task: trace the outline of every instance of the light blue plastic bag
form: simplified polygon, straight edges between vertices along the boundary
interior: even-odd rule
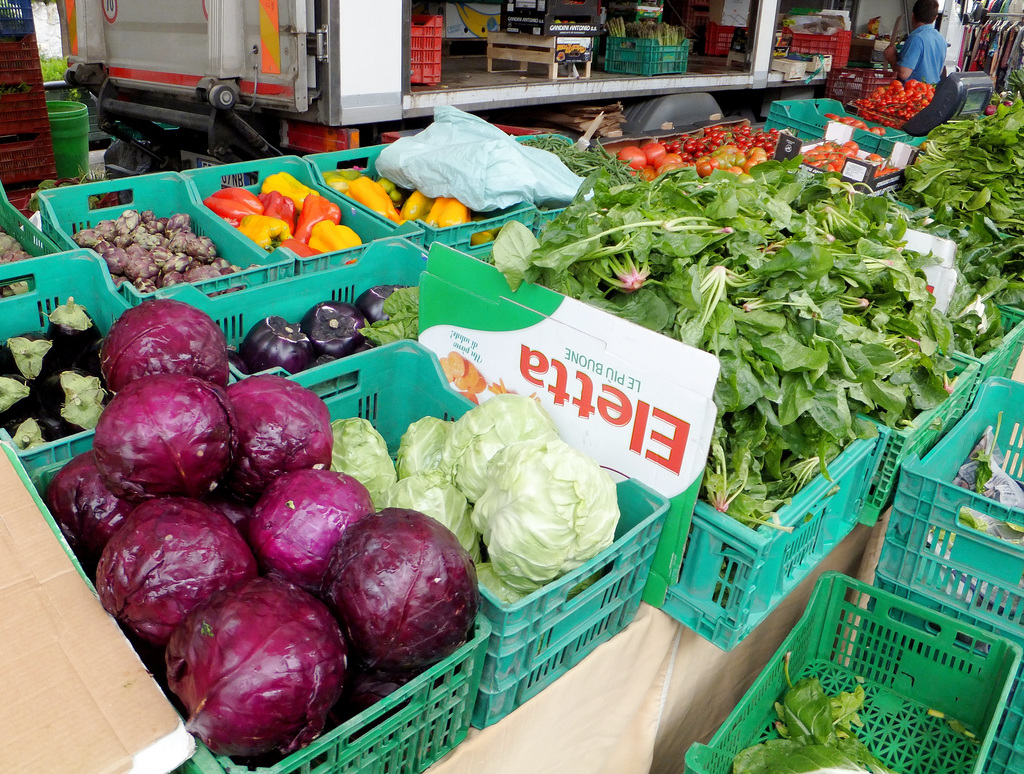
[[[450,106],[440,106],[435,111],[434,122],[416,135],[400,139],[383,149],[376,162],[377,172],[403,188],[420,191],[428,197],[455,197],[473,211],[484,212],[511,207],[525,201],[539,206],[560,207],[570,203],[583,181],[566,167],[555,155],[543,150],[523,145],[483,119]]]

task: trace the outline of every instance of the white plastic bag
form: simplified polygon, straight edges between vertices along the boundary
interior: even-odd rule
[[[569,204],[583,181],[573,173],[552,153],[523,145],[483,119],[450,106],[436,108],[433,124],[414,136],[402,138],[383,149],[376,162],[377,172],[403,188],[420,191],[428,197],[454,197],[475,212],[484,212],[511,207],[525,201],[540,206],[557,207]]]

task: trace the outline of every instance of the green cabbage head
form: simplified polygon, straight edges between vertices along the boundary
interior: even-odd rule
[[[441,462],[442,448],[453,423],[431,416],[427,416],[409,425],[401,438],[396,458],[396,469],[400,480],[416,473],[438,468]]]
[[[437,469],[413,474],[399,480],[384,492],[379,503],[373,500],[378,508],[398,507],[416,510],[433,518],[448,528],[458,539],[460,544],[468,551],[475,562],[479,562],[481,558],[479,534],[472,524],[470,507],[466,499],[445,474]]]
[[[331,425],[333,437],[331,470],[352,476],[366,487],[375,506],[379,509],[378,500],[385,490],[398,480],[394,464],[390,458],[386,442],[369,421],[361,417],[334,420]]]
[[[499,451],[517,442],[528,440],[556,440],[558,436],[552,419],[538,402],[529,397],[512,394],[500,394],[471,409],[453,424],[443,445],[441,468],[450,474],[455,484],[471,503],[479,499],[488,483],[487,464]]]
[[[483,537],[494,572],[503,584],[513,590],[526,594],[578,567],[612,544],[619,516],[616,488],[610,476],[593,459],[557,438],[518,442],[496,453],[486,471],[487,487],[477,501],[472,516],[473,524]]]

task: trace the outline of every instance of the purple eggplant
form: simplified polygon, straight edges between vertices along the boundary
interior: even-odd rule
[[[49,316],[49,324],[46,335],[53,345],[48,355],[54,369],[59,370],[71,367],[79,356],[88,348],[101,338],[100,332],[87,312],[85,307],[76,303],[70,296],[65,303],[57,307]]]
[[[104,339],[100,338],[93,342],[80,352],[71,364],[72,368],[83,371],[91,375],[100,377],[102,376],[100,356]]]
[[[228,349],[228,364],[243,375],[249,375],[249,370],[247,365],[237,350],[232,349]]]
[[[291,374],[297,373],[309,367],[315,358],[314,348],[312,343],[296,324],[290,323],[280,316],[271,316],[265,318],[252,327],[241,344],[238,352],[246,365],[249,373],[254,373],[278,366]]]
[[[30,416],[35,406],[30,385],[26,379],[19,374],[9,374],[0,376],[0,424],[10,433],[12,428],[18,425]]]
[[[38,332],[26,332],[7,339],[4,347],[6,351],[0,360],[5,371],[11,371],[10,366],[13,362],[15,370],[29,380],[44,379],[58,369],[56,354],[52,352],[54,343]]]
[[[300,328],[312,343],[316,355],[329,355],[337,359],[353,353],[365,339],[360,331],[366,324],[366,319],[355,305],[339,301],[326,301],[317,304],[308,310],[300,322]]]
[[[387,284],[370,287],[358,296],[354,305],[362,312],[368,323],[388,320],[389,316],[383,312],[384,301],[397,289],[407,287],[406,285]]]
[[[50,417],[61,422],[63,434],[71,434],[95,428],[103,408],[107,393],[102,387],[100,378],[75,369],[68,369],[50,376],[36,386],[36,396],[39,403],[41,416]]]

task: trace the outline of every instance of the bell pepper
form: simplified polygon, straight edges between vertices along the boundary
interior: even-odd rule
[[[401,205],[405,197],[404,196],[396,183],[385,177],[380,177],[376,180],[385,190],[396,207]]]
[[[218,190],[203,200],[204,205],[220,217],[237,227],[243,217],[247,215],[256,215],[263,214],[264,207],[257,196],[244,188],[231,187]]]
[[[402,208],[401,213],[401,217],[406,220],[422,220],[429,214],[434,202],[433,198],[428,197],[418,190],[411,193]]]
[[[362,172],[354,169],[339,169],[322,172],[325,183],[333,189],[343,194],[347,195],[350,181],[362,176]]]
[[[328,252],[341,250],[361,245],[362,241],[356,233],[349,227],[334,223],[329,220],[322,220],[313,225],[308,247],[321,252]]]
[[[294,202],[296,211],[301,212],[304,200],[311,193],[316,193],[315,191],[302,183],[289,173],[285,172],[273,173],[265,179],[261,187],[261,192],[266,194],[276,190]]]
[[[313,227],[316,223],[327,220],[335,224],[341,223],[341,212],[338,206],[324,197],[317,194],[310,194],[305,201],[294,232],[294,237],[300,241],[308,243]]]
[[[287,223],[292,231],[295,232],[296,216],[296,210],[294,202],[289,198],[286,197],[278,191],[272,191],[268,193],[261,193],[258,197],[264,208],[263,214],[269,217],[277,218]]]
[[[428,225],[441,228],[468,223],[471,218],[469,209],[455,198],[449,197],[437,197],[426,219]]]
[[[404,222],[386,191],[380,184],[366,177],[360,177],[349,182],[348,195],[357,201],[374,211],[397,223]]]
[[[320,251],[312,249],[305,243],[293,237],[281,241],[280,247],[291,249],[299,258],[311,257],[319,254]]]
[[[243,234],[267,250],[272,250],[283,241],[292,237],[291,231],[288,224],[282,220],[264,215],[247,215],[241,220],[238,230]]]
[[[470,246],[476,246],[492,242],[496,239],[496,230],[491,230],[489,231],[482,231],[472,234],[470,238]]]

